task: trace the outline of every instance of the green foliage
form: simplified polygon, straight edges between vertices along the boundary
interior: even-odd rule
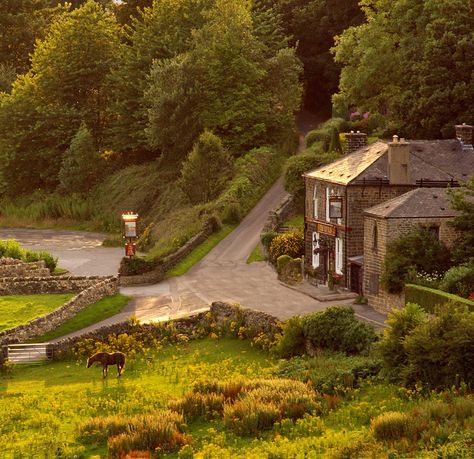
[[[439,288],[447,292],[452,293],[467,298],[474,292],[474,262],[472,263],[455,266],[446,271],[442,280],[440,283]]]
[[[4,240],[0,242],[0,258],[12,258],[28,262],[44,261],[47,268],[48,268],[52,274],[57,265],[58,259],[54,257],[47,252],[43,251],[39,252],[35,252],[28,249],[24,249],[14,240]]]
[[[283,272],[282,271],[292,259],[292,257],[288,255],[282,255],[278,257],[276,261],[277,272],[279,273]]]
[[[371,428],[374,436],[377,440],[384,441],[392,441],[403,437],[408,438],[413,438],[415,433],[415,425],[414,420],[409,413],[391,412],[387,412],[374,419],[371,423]]]
[[[278,235],[279,237],[279,233],[274,231],[269,231],[261,234],[260,239],[260,240],[262,244],[268,252],[269,248],[274,238],[275,239]]]
[[[224,148],[220,139],[209,131],[204,131],[194,145],[192,150],[182,165],[180,185],[193,204],[201,202],[208,202],[216,198],[223,190],[232,173],[232,163],[229,154]]]
[[[275,345],[271,350],[277,357],[285,359],[304,354],[305,350],[305,339],[302,326],[302,320],[299,316],[295,316],[284,322],[282,326],[283,330],[281,334],[277,336],[277,341]]]
[[[435,289],[423,286],[411,284],[407,284],[405,288],[405,303],[413,303],[419,305],[428,313],[434,314],[437,309],[448,303],[455,304],[458,306],[462,306],[467,307],[474,312],[474,301]]]
[[[301,257],[304,252],[304,238],[301,232],[292,231],[287,233],[281,234],[275,237],[271,242],[269,249],[270,259],[275,263],[279,257],[283,255],[287,255],[293,258]]]
[[[56,187],[63,154],[83,120],[90,129],[97,149],[101,150],[104,144],[105,125],[109,119],[106,115],[109,90],[107,79],[111,69],[117,62],[117,52],[119,45],[118,27],[111,14],[106,13],[95,1],[88,1],[83,7],[61,15],[51,25],[44,40],[37,42],[31,61],[31,71],[17,79],[10,94],[0,95],[0,156],[2,160],[1,174],[5,185],[4,191],[12,195],[30,192],[35,189],[52,189]]]
[[[448,269],[450,262],[450,257],[448,249],[428,230],[420,227],[390,243],[387,248],[381,280],[384,287],[389,293],[397,293],[401,291],[408,279],[419,271],[427,273],[442,273]]]
[[[40,294],[38,295],[4,296],[0,297],[0,331],[7,330],[27,323],[33,320],[52,312],[62,306],[75,295],[69,294]]]
[[[329,151],[332,152],[336,152],[342,154],[342,149],[340,141],[339,132],[337,128],[333,127],[331,131],[331,138],[329,146]]]
[[[410,334],[406,337],[403,344],[404,350],[407,356],[408,364],[403,374],[404,382],[409,385],[413,385],[419,381],[431,388],[446,388],[464,383],[471,387],[474,383],[474,314],[465,310],[450,306],[442,309],[428,321],[421,324]]]
[[[58,177],[59,179],[59,190],[66,194],[79,193],[86,193],[94,186],[100,177],[101,167],[101,159],[95,147],[91,132],[83,122],[73,138],[69,147],[66,151],[64,155]]]
[[[305,152],[291,157],[286,161],[285,176],[285,190],[292,194],[297,201],[304,202],[305,183],[302,175],[325,164],[327,164],[337,159],[338,155],[335,152],[329,153],[314,152],[313,150],[306,150]]]
[[[280,377],[296,379],[306,383],[310,383],[317,390],[325,394],[344,394],[350,390],[360,387],[364,380],[379,374],[381,367],[380,361],[371,356],[348,356],[342,353],[338,353],[330,351],[323,351],[312,357],[295,357],[288,360],[281,361],[276,369],[275,374]]]
[[[305,338],[315,349],[325,349],[344,352],[351,354],[359,353],[368,350],[377,338],[374,330],[371,325],[358,321],[355,317],[353,307],[339,306],[331,306],[325,310],[307,315],[302,318],[302,327]]]
[[[418,304],[408,303],[403,309],[394,309],[388,314],[387,327],[383,333],[383,337],[378,344],[377,348],[383,363],[385,374],[391,379],[396,380],[400,378],[400,372],[405,369],[408,363],[408,357],[404,348],[404,341],[406,337],[413,333],[416,328],[427,321],[427,314]]]
[[[457,189],[449,190],[450,202],[450,206],[459,213],[452,221],[452,225],[461,233],[453,245],[452,254],[454,263],[457,264],[465,263],[471,260],[474,261],[474,203],[472,198],[474,197],[474,173],[465,184],[461,188]]]
[[[146,273],[154,270],[158,268],[156,261],[146,259],[142,257],[136,256],[132,258],[122,258],[119,269],[119,274],[123,276],[138,275]]]
[[[347,29],[336,40],[335,61],[343,66],[339,86],[339,94],[333,99],[335,104],[342,107],[355,106],[362,112],[381,113],[388,118],[387,130],[403,132],[407,136],[417,138],[453,137],[453,124],[462,120],[472,124],[474,114],[468,98],[473,89],[470,66],[465,66],[459,56],[472,54],[474,48],[472,7],[462,0],[455,0],[450,2],[411,0],[396,0],[391,2],[375,1],[365,2],[364,9],[367,20],[365,24]],[[451,73],[450,85],[446,84],[445,75],[449,68]]]

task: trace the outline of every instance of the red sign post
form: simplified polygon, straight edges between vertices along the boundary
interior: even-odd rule
[[[123,238],[128,240],[125,245],[125,255],[131,258],[136,255],[136,245],[133,241],[138,237],[137,232],[137,228],[138,214],[132,213],[131,212],[122,214],[122,221],[123,223],[122,228]]]

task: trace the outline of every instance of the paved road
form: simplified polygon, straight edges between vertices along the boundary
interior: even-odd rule
[[[22,246],[36,251],[45,250],[59,258],[59,266],[77,275],[116,275],[123,253],[123,248],[108,248],[100,246],[106,235],[98,233],[90,233],[78,231],[48,230],[0,228],[0,239],[16,239]]]

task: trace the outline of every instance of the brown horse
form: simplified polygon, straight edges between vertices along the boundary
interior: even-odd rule
[[[94,362],[100,363],[103,367],[103,378],[107,377],[108,373],[108,365],[117,365],[118,377],[122,374],[125,363],[125,354],[121,352],[108,353],[106,352],[99,352],[88,358],[87,363],[87,368],[91,367]]]

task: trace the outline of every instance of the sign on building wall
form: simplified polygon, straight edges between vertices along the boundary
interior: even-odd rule
[[[317,232],[320,233],[335,237],[336,235],[336,227],[332,225],[319,222],[317,222],[316,225]]]

